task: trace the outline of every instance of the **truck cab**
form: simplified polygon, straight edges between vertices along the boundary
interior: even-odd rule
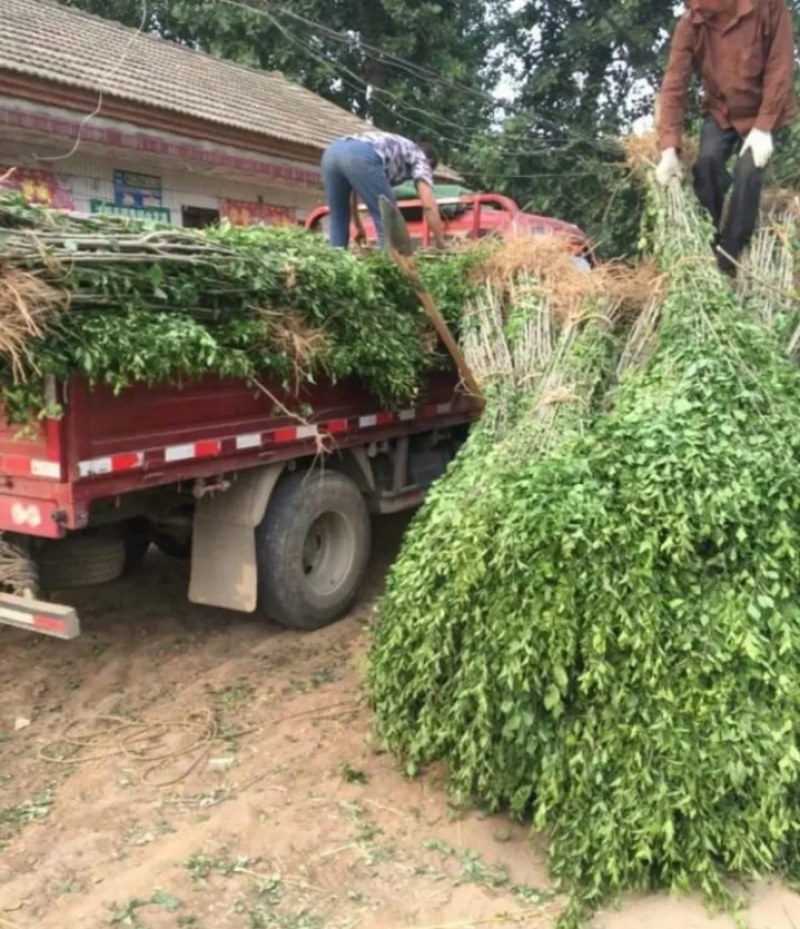
[[[567,248],[580,258],[588,259],[591,241],[579,227],[559,220],[523,211],[511,198],[495,193],[477,193],[456,185],[436,185],[435,191],[447,241],[470,241],[492,236],[506,238],[524,234],[562,237]],[[431,233],[413,183],[408,183],[395,189],[397,205],[407,224],[412,241],[416,247],[423,248],[431,245]],[[315,209],[308,217],[305,225],[310,230],[327,234],[329,222],[329,210],[326,206]],[[368,242],[376,245],[377,238],[374,226],[365,206],[361,203],[360,211]]]

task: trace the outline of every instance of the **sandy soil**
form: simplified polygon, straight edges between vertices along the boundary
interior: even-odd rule
[[[404,524],[398,519],[382,526],[365,598],[347,619],[324,632],[300,635],[257,620],[190,605],[185,600],[187,567],[152,552],[134,577],[70,596],[82,615],[83,636],[70,644],[0,628],[0,929],[53,929],[122,926],[147,929],[372,929],[495,926],[553,927],[561,903],[548,886],[542,842],[529,842],[525,830],[502,817],[487,817],[450,808],[438,771],[409,782],[373,741],[361,690],[368,617]],[[710,916],[698,900],[647,897],[595,917],[595,929],[726,929],[735,925],[728,916]],[[746,921],[753,929],[791,929],[800,925],[800,899],[777,885],[749,887]]]

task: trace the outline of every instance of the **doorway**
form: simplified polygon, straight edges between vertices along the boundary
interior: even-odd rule
[[[183,227],[188,228],[202,229],[219,223],[220,219],[220,214],[218,210],[189,206],[182,206],[182,223]]]

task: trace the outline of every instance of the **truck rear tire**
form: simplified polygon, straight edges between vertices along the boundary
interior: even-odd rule
[[[121,527],[125,549],[125,562],[123,571],[124,575],[135,572],[142,564],[151,544],[149,529],[149,525],[145,519],[131,519]]]
[[[188,560],[191,556],[191,534],[187,534],[187,538],[181,539],[174,535],[164,532],[156,531],[152,540],[159,551],[166,556],[178,560]]]
[[[123,574],[126,562],[126,547],[124,537],[117,532],[68,536],[64,539],[44,542],[37,558],[40,572],[40,582],[43,589],[49,591],[82,587],[105,583],[115,580]]]
[[[286,627],[307,630],[319,629],[342,617],[354,601],[366,570],[370,552],[371,534],[369,514],[361,492],[351,479],[334,471],[314,470],[287,475],[278,483],[261,524],[256,529],[259,595],[259,610]]]

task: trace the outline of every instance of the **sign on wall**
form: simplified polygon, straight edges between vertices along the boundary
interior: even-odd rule
[[[107,214],[142,220],[150,220],[168,224],[171,223],[171,209],[160,207],[141,207],[122,205],[112,202],[92,198],[90,202],[90,211],[94,214]]]
[[[75,205],[68,177],[44,170],[24,168],[5,168],[0,165],[0,177],[4,177],[3,188],[17,190],[30,203],[44,206],[58,210],[74,210]]]
[[[114,191],[114,202],[119,206],[133,207],[140,209],[159,208],[162,204],[162,183],[160,177],[143,174],[115,168],[113,175]]]
[[[294,225],[295,221],[294,211],[288,207],[238,200],[227,199],[220,201],[220,216],[236,226],[269,225],[273,226]]]

